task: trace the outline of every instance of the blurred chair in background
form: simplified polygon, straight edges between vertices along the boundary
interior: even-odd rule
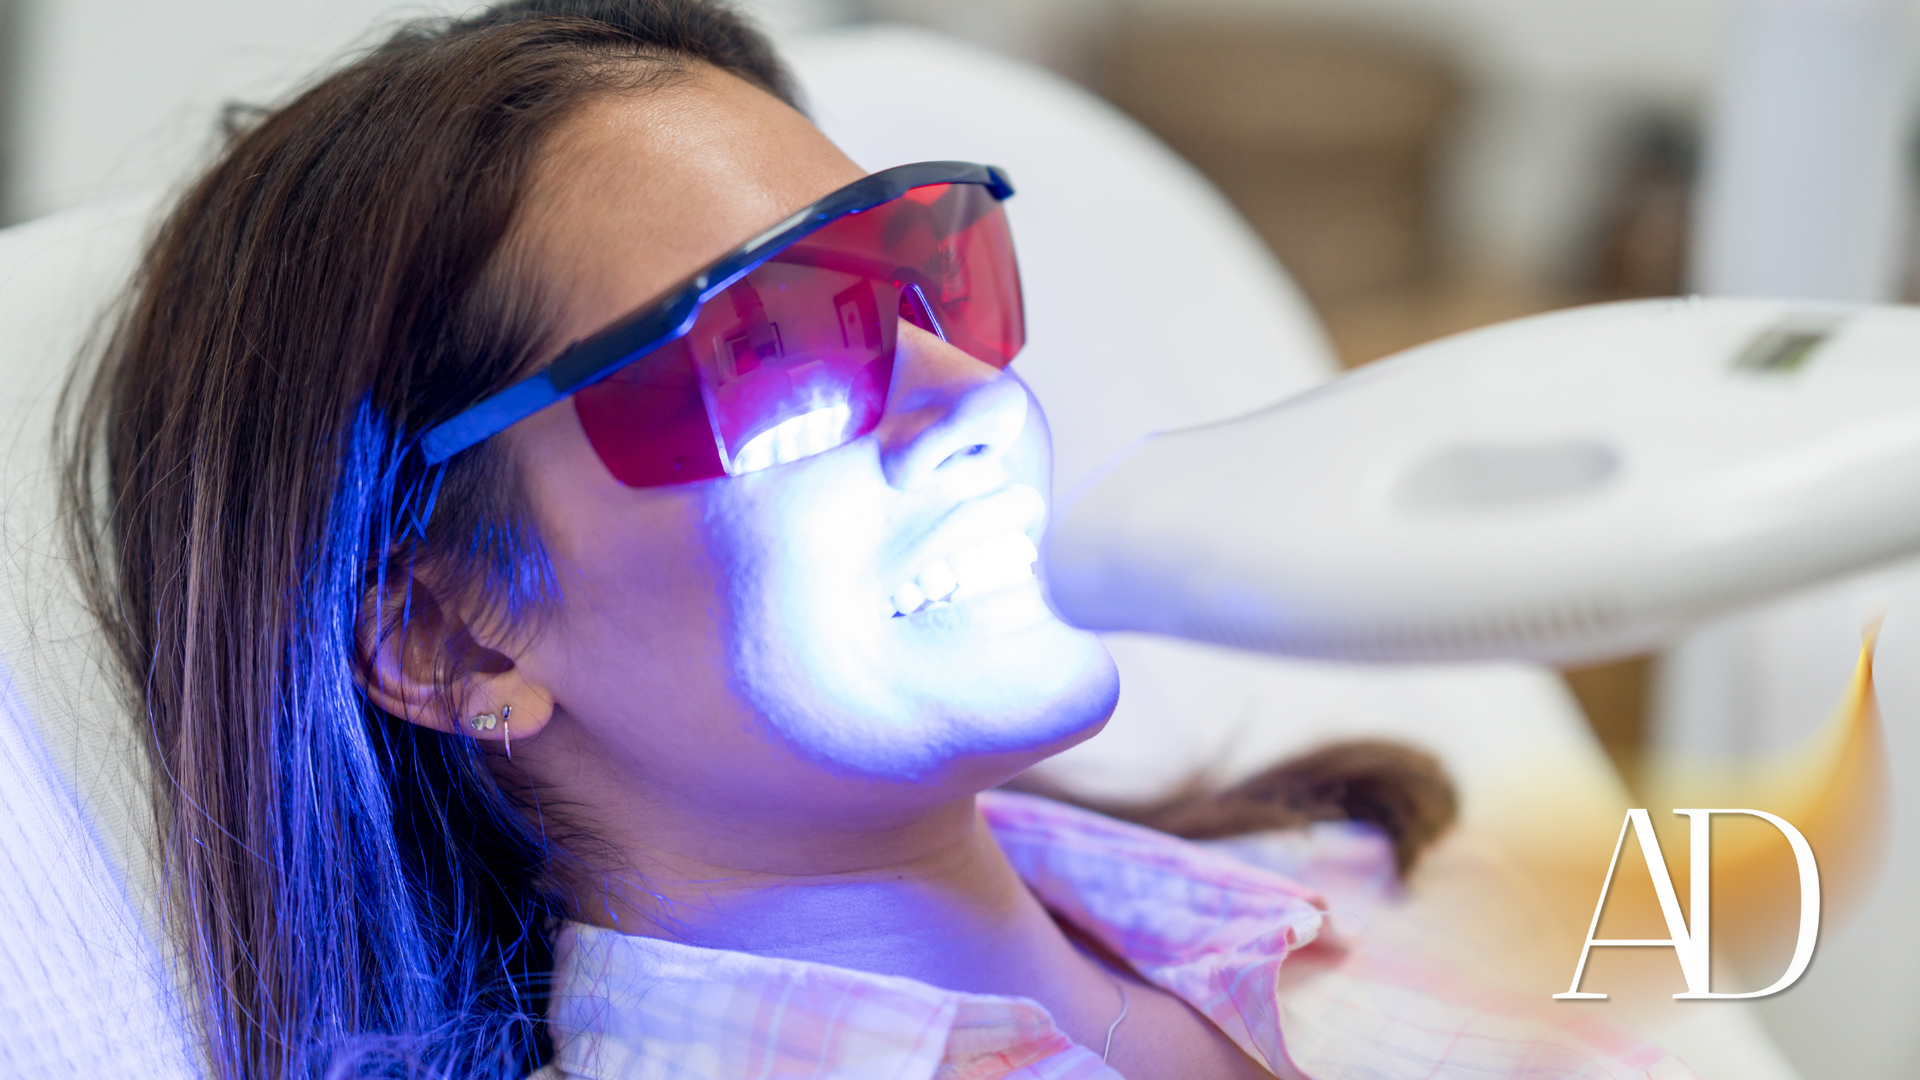
[[[1123,20],[1114,30],[1099,62],[1098,87],[1111,101],[1153,131],[1211,179],[1276,253],[1318,308],[1358,295],[1405,287],[1434,272],[1438,260],[1436,168],[1462,93],[1461,77],[1443,52],[1382,34],[1314,24],[1211,18],[1175,20],[1161,15]]]
[[[1698,172],[1699,136],[1697,126],[1679,114],[1650,112],[1627,124],[1622,136],[1616,173],[1594,229],[1588,286],[1598,299],[1622,299],[1679,295],[1685,292],[1685,275],[1689,251],[1692,205]]]
[[[1564,305],[1571,300],[1558,289],[1461,264],[1446,233],[1441,188],[1472,87],[1453,44],[1355,21],[1213,7],[1185,16],[1163,8],[1117,16],[1104,35],[1095,70],[1094,86],[1189,160],[1222,190],[1295,276],[1329,327],[1342,362],[1354,366],[1445,334]]]
[[[0,762],[0,898],[6,929],[0,940],[0,1076],[186,1079],[200,1072],[166,962],[154,945],[159,909],[140,735],[99,658],[105,646],[66,567],[57,528],[55,471],[50,456],[54,402],[87,334],[129,274],[152,216],[152,199],[128,204],[90,207],[0,231]]]

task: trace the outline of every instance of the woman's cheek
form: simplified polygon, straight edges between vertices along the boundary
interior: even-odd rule
[[[885,653],[888,621],[878,609],[883,595],[873,570],[887,526],[881,492],[863,490],[861,471],[824,457],[718,484],[706,526],[725,593],[723,608],[731,686],[764,721],[767,736],[784,742],[799,755],[836,767],[891,774],[906,766],[891,743],[913,722],[897,684],[906,667]],[[913,757],[925,757],[925,745],[910,739]]]

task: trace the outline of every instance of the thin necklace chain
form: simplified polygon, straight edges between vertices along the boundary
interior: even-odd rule
[[[1120,995],[1121,1001],[1121,1010],[1110,1026],[1106,1036],[1102,1057],[1103,1063],[1107,1062],[1110,1054],[1114,1033],[1127,1016],[1130,1009],[1130,999],[1124,983],[1110,973],[1106,974]]]

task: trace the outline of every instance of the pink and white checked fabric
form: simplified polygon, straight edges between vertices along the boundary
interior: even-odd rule
[[[1305,885],[1242,860],[1259,857],[1310,883],[1319,877],[1346,899],[1391,885],[1391,851],[1377,833],[1344,825],[1211,849],[1041,799],[993,791],[980,796],[981,811],[1015,868],[1046,906],[1128,960],[1142,977],[1186,1000],[1258,1060],[1321,1080],[1521,1080],[1684,1080],[1692,1074],[1670,1056],[1571,1014],[1475,991],[1415,957],[1377,955],[1329,931],[1325,901]],[[561,935],[551,1018],[557,1055],[542,1080],[728,1080],[765,1077],[858,1080],[1114,1080],[1120,1075],[1057,1029],[1044,1008],[1031,1000],[952,992],[918,981],[812,963],[702,948],[572,924]]]

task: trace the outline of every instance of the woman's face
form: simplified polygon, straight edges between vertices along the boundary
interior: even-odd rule
[[[876,431],[835,451],[738,477],[643,490],[621,486],[595,456],[568,402],[543,411],[508,433],[562,597],[537,639],[511,652],[518,678],[553,703],[553,717],[519,753],[548,784],[636,782],[716,805],[789,809],[909,786],[935,800],[987,785],[1098,730],[1117,699],[1117,674],[1098,640],[1053,618],[1026,566],[1045,519],[1049,451],[1044,419],[1023,383],[904,323],[887,410]],[[733,76],[699,67],[668,87],[600,101],[569,122],[547,148],[513,245],[560,302],[560,342],[587,335],[788,214],[864,174],[800,115]],[[915,610],[919,593],[942,594],[954,582],[951,602]]]

